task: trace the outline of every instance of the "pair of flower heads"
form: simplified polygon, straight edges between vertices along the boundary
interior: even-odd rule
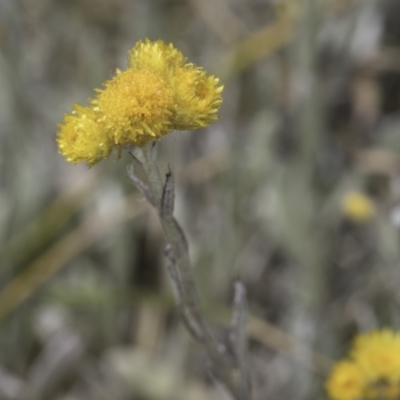
[[[400,332],[386,328],[358,335],[355,339],[349,353],[349,357],[343,359],[336,363],[327,381],[326,386],[329,398],[332,400],[396,400],[400,399]]]
[[[96,96],[88,101],[90,106],[74,105],[72,114],[66,114],[63,123],[59,125],[57,140],[60,153],[71,163],[85,162],[90,166],[109,156],[114,148],[131,144],[141,147],[150,141],[155,141],[173,130],[192,130],[205,127],[218,119],[218,111],[222,101],[221,93],[223,88],[218,78],[207,74],[205,70],[188,62],[181,52],[171,44],[167,45],[162,41],[153,42],[147,39],[138,43],[128,52],[128,67],[125,71],[118,70],[111,80],[105,81],[103,89],[96,89]]]

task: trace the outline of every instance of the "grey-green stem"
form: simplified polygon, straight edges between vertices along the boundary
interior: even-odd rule
[[[133,167],[127,171],[134,185],[145,195],[148,201],[156,208],[168,244],[165,254],[169,263],[168,268],[183,321],[191,335],[197,340],[204,345],[212,363],[212,371],[218,381],[226,387],[236,400],[251,400],[249,380],[242,359],[230,356],[226,351],[226,346],[218,344],[211,332],[202,312],[190,262],[187,241],[183,231],[173,215],[174,195],[174,185],[172,173],[168,173],[164,182],[160,174],[157,164],[157,158],[156,143],[150,143],[142,148],[132,146],[126,150],[139,162],[146,176],[147,184],[141,181],[133,172]]]

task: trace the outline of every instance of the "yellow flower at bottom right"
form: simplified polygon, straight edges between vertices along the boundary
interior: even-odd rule
[[[349,357],[336,363],[326,383],[327,394],[331,400],[400,400],[400,333],[387,328],[357,335],[349,352]]]
[[[332,400],[356,400],[361,398],[364,392],[366,384],[366,379],[363,372],[355,363],[348,361],[341,361],[336,364],[326,384],[326,388],[329,396]]]
[[[351,354],[354,361],[363,369],[369,380],[374,381],[400,382],[400,334],[389,329],[384,329],[379,331],[373,331],[357,337],[354,342],[353,349]]]

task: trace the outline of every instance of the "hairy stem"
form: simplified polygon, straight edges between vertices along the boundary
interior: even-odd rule
[[[127,171],[133,183],[144,193],[146,198],[157,210],[168,245],[165,253],[168,260],[168,269],[173,285],[182,319],[190,334],[204,346],[212,362],[212,371],[215,376],[230,392],[236,400],[250,400],[250,391],[247,378],[244,374],[242,361],[238,362],[235,357],[230,357],[225,350],[226,346],[220,345],[214,338],[201,310],[200,302],[193,276],[189,257],[187,240],[183,231],[173,215],[174,203],[174,182],[172,172],[167,173],[165,183],[161,177],[157,164],[156,143],[151,143],[142,148],[132,147],[128,148],[128,152],[139,162],[146,176],[147,184],[143,183],[133,174],[133,167]]]

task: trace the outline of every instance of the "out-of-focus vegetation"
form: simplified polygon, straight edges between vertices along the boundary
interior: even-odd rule
[[[125,168],[132,161],[124,152],[88,170],[85,165],[71,166],[58,154],[55,142],[57,125],[75,102],[83,103],[119,67],[126,67],[126,54],[136,41],[147,37],[173,43],[191,60],[221,78],[225,85],[221,119],[205,131],[172,133],[160,142],[160,165],[163,170],[172,169],[176,177],[176,214],[188,235],[195,276],[204,308],[219,338],[227,336],[233,281],[239,277],[247,287],[249,304],[249,361],[255,399],[325,399],[324,382],[334,360],[340,359],[355,333],[384,326],[399,329],[400,122],[400,2],[394,0],[32,0],[2,0],[0,8],[0,399],[9,400],[166,400],[229,399],[210,377],[205,353],[186,333],[177,315],[162,257],[165,242],[156,216],[127,179]],[[358,201],[349,204],[349,195],[356,193]]]

